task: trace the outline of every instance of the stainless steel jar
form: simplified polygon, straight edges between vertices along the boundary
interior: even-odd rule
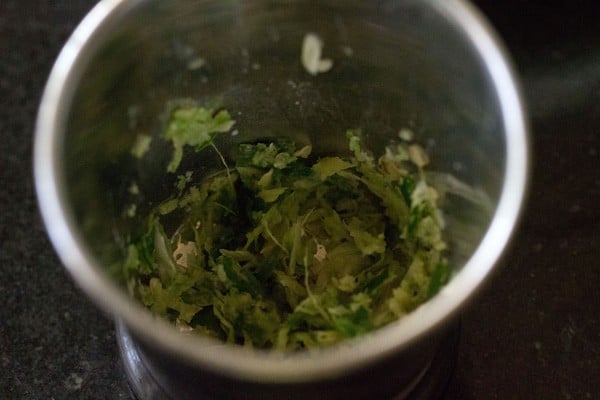
[[[484,18],[469,3],[459,0],[318,1],[248,0],[103,0],[92,10],[65,45],[50,76],[39,111],[35,141],[35,179],[40,208],[51,239],[63,263],[83,290],[118,321],[121,347],[133,389],[140,398],[290,399],[313,398],[405,398],[424,377],[457,315],[487,277],[506,246],[518,216],[526,187],[527,143],[524,111],[507,56]],[[488,198],[487,206],[473,204],[452,194],[444,205],[452,251],[451,259],[455,274],[450,283],[434,298],[403,319],[362,338],[327,349],[293,354],[255,351],[216,343],[206,338],[182,335],[131,299],[109,271],[122,258],[122,241],[140,222],[124,214],[130,200],[128,188],[133,180],[138,184],[142,201],[137,213],[167,196],[175,178],[164,169],[170,150],[161,146],[142,162],[129,153],[138,133],[157,134],[158,118],[168,100],[190,97],[202,102],[217,101],[233,113],[239,134],[218,139],[223,150],[250,138],[287,134],[312,143],[316,153],[331,153],[345,146],[345,129],[361,127],[371,148],[379,148],[402,127],[409,127],[427,147],[434,170],[450,174]],[[306,72],[300,60],[301,39],[311,31],[324,41],[323,55],[333,61],[332,69],[314,76]],[[216,161],[202,157],[187,161],[186,166],[202,173]]]

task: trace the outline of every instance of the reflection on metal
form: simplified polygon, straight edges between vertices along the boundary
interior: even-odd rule
[[[133,339],[127,330],[122,320],[116,320],[116,337],[119,350],[132,394],[139,400],[172,400],[160,386],[140,356],[140,353]]]
[[[458,350],[460,331],[460,323],[456,322],[449,330],[446,336],[442,339],[434,356],[423,368],[412,381],[405,385],[403,389],[390,400],[429,400],[441,398],[454,372]],[[131,391],[137,400],[174,400],[176,396],[171,388],[161,386],[151,372],[151,368],[141,355],[139,349],[122,320],[116,320],[116,335],[119,349]],[[203,396],[202,400],[218,400]],[[190,392],[191,397],[195,396]]]

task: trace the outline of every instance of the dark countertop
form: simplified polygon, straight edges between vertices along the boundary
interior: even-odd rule
[[[594,1],[563,2],[560,6],[544,1],[479,0],[479,4],[503,37],[520,73],[531,116],[533,158],[529,201],[512,245],[490,281],[463,316],[457,369],[444,399],[600,399],[600,155],[600,9]],[[113,323],[78,290],[59,262],[47,238],[37,210],[32,181],[32,133],[40,95],[54,59],[70,33],[95,2],[91,0],[62,0],[27,2],[19,0],[1,0],[0,5],[0,368],[0,398],[7,399],[106,399],[128,398],[129,394],[117,352]]]

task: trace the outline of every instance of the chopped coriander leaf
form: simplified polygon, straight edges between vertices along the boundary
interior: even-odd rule
[[[331,176],[336,174],[340,171],[354,167],[352,163],[345,161],[338,157],[324,157],[312,166],[313,171],[315,172],[320,180],[324,180]]]
[[[227,132],[232,128],[235,123],[231,118],[229,113],[225,110],[216,111],[200,107],[186,106],[173,110],[170,119],[167,124],[164,134],[165,138],[171,140],[174,150],[172,158],[167,168],[168,172],[175,172],[177,169],[183,157],[183,146],[193,146],[197,152],[212,144],[215,134]]]
[[[400,183],[400,190],[402,194],[404,200],[406,204],[410,207],[412,202],[411,199],[412,194],[416,186],[415,181],[412,177],[408,176],[407,176],[402,179],[401,185]]]
[[[427,293],[427,297],[431,298],[440,291],[443,286],[448,282],[450,275],[450,271],[449,267],[447,263],[443,261],[438,264],[434,270],[432,274]]]
[[[175,196],[157,205],[148,218],[146,232],[128,245],[122,268],[129,290],[153,312],[171,321],[183,331],[192,331],[244,346],[290,350],[327,346],[368,333],[403,316],[437,293],[447,281],[450,269],[442,253],[445,249],[436,192],[423,179],[422,169],[426,155],[418,154],[411,169],[409,157],[399,156],[402,150],[388,148],[378,161],[365,149],[360,130],[349,130],[347,134],[352,157],[310,158],[312,146],[298,147],[288,138],[275,138],[270,141],[240,144],[232,167],[217,173],[196,184],[191,184],[191,173],[179,176]],[[175,153],[168,171],[175,171],[181,159],[183,146],[189,145],[198,150],[210,146],[216,133],[228,131],[234,125],[227,112],[188,107],[174,110],[164,136],[174,141]]]

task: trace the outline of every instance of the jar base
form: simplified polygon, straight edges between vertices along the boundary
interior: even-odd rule
[[[438,350],[427,367],[412,384],[390,400],[424,400],[441,399],[453,375],[457,359],[460,331],[460,323],[456,322],[439,344]],[[138,400],[177,400],[170,395],[168,390],[160,385],[142,358],[137,345],[122,321],[116,321],[116,336],[119,350],[132,398]]]

